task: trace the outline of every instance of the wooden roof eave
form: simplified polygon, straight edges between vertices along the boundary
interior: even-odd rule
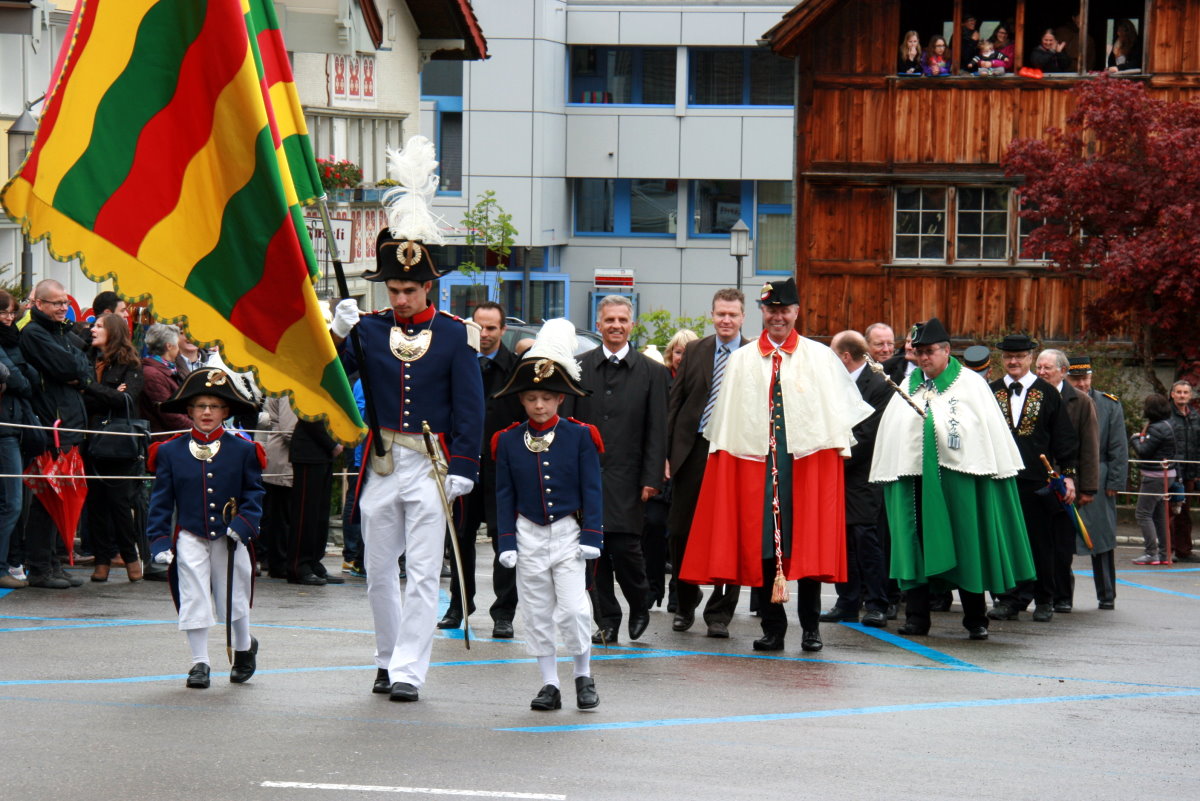
[[[799,48],[799,41],[803,33],[842,0],[804,0],[784,15],[783,19],[764,34],[762,38],[775,53],[788,57],[794,57]]]

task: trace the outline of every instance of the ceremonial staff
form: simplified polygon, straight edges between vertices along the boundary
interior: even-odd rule
[[[889,387],[907,402],[909,406],[923,418],[925,418],[925,412],[913,401],[911,397],[900,388],[884,371],[883,365],[874,359],[870,354],[866,354],[866,360],[871,370],[880,375]]]
[[[232,601],[236,551],[240,540],[227,535],[227,571],[225,623],[226,635],[226,648],[228,661],[232,666],[234,649],[232,645],[231,620]],[[222,517],[227,528],[237,513],[237,498],[230,498],[223,508]]]
[[[463,614],[464,641],[468,651],[470,647],[469,607],[467,597],[466,582],[463,570],[460,546],[457,537],[450,505],[443,482],[443,467],[448,474],[448,464],[443,457],[439,447],[432,435],[431,429],[427,421],[422,421],[423,436],[429,458],[432,464],[432,475],[442,502],[454,560],[459,580],[459,588]]]

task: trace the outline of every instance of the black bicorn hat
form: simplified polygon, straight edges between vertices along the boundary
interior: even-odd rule
[[[760,293],[760,301],[761,305],[783,306],[799,305],[798,292],[794,278],[790,277],[784,280],[775,281],[764,283]]]
[[[962,362],[967,368],[979,373],[985,373],[989,369],[991,362],[991,352],[989,348],[983,345],[973,345],[966,348],[963,353]]]
[[[590,395],[590,391],[586,390],[555,360],[543,357],[525,357],[514,369],[505,385],[491,397],[498,398],[530,390],[540,390],[583,397]]]
[[[390,228],[385,228],[377,235],[376,248],[376,269],[372,272],[363,272],[363,278],[375,282],[384,282],[388,280],[404,280],[422,283],[435,280],[447,272],[438,268],[426,244],[419,241],[399,239],[393,236]]]
[[[915,347],[923,345],[930,345],[950,341],[950,336],[941,322],[938,318],[934,317],[927,321],[914,325],[911,334],[911,345]]]
[[[1089,375],[1093,373],[1093,369],[1090,357],[1086,356],[1069,357],[1069,366],[1068,375],[1077,377]]]
[[[192,398],[203,395],[215,396],[225,401],[229,407],[229,417],[254,413],[256,409],[255,405],[241,394],[229,373],[219,368],[205,367],[189,373],[174,396],[160,405],[162,412],[187,414],[188,403]]]
[[[996,348],[1002,351],[1009,352],[1013,352],[1032,351],[1038,348],[1038,343],[1026,333],[1006,335],[1002,341],[996,344]]]

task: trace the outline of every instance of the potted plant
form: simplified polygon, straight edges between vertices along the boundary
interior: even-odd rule
[[[332,156],[325,158],[317,158],[317,162],[323,187],[326,191],[335,201],[348,202],[353,201],[353,190],[362,180],[362,170],[358,165],[348,160],[339,160]]]

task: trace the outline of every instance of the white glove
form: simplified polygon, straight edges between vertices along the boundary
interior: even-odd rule
[[[236,531],[231,528],[227,528],[226,536],[232,540],[235,545],[240,544],[242,540],[240,536]]]
[[[357,303],[354,299],[347,298],[339,302],[335,308],[332,322],[330,328],[332,333],[336,336],[344,339],[358,322],[361,317]]]
[[[454,475],[447,475],[444,485],[446,495],[448,501],[453,501],[455,498],[469,494],[473,489],[475,482],[462,476]]]
[[[511,569],[516,567],[518,552],[515,550],[510,550],[508,551],[504,551],[499,554],[498,560],[501,566]]]
[[[579,545],[579,554],[586,560],[593,560],[599,558],[601,554],[600,549],[592,546],[584,545]]]
[[[174,555],[172,551],[169,550],[158,553],[153,557],[153,561],[155,564],[168,565],[173,561]]]

